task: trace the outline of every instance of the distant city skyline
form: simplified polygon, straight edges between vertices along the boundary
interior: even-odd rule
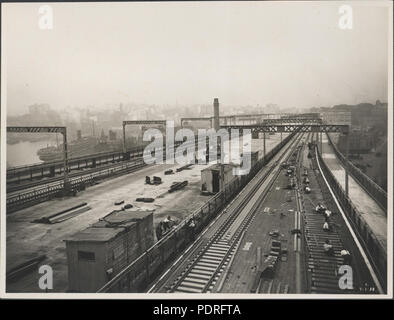
[[[40,30],[38,26],[40,4],[2,4],[3,37],[2,56],[5,62],[7,105],[7,114],[14,115],[26,113],[28,106],[37,103],[46,103],[58,111],[70,106],[84,107],[89,106],[100,107],[106,104],[133,103],[153,105],[210,105],[217,96],[222,105],[263,106],[272,102],[282,108],[299,107],[327,107],[339,104],[357,104],[363,102],[387,101],[388,81],[388,7],[352,2],[354,24],[352,30],[341,30],[338,26],[339,4],[322,2],[314,3],[288,3],[285,8],[279,3],[272,2],[154,3],[53,3],[53,30]]]

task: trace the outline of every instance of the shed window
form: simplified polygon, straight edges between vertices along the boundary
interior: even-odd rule
[[[95,253],[93,252],[82,251],[78,251],[78,260],[91,261],[95,261]]]

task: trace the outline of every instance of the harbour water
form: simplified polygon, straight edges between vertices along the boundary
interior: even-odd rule
[[[38,150],[47,146],[47,141],[42,141],[34,142],[22,141],[24,142],[19,142],[15,144],[7,144],[7,168],[10,167],[20,166],[38,163],[42,162],[37,155]]]

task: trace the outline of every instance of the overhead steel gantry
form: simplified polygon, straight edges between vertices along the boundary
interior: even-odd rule
[[[291,133],[296,131],[303,132],[326,132],[324,133],[334,132],[347,134],[349,130],[349,125],[321,124],[290,124],[286,125],[280,124],[256,124],[254,125],[221,125],[221,128],[228,129],[241,129],[239,130],[249,129],[253,132],[257,132],[276,133],[284,132]]]
[[[349,148],[349,125],[337,124],[322,124],[324,123],[316,124],[291,124],[287,125],[279,124],[264,124],[249,125],[221,125],[221,128],[228,129],[236,129],[243,130],[247,129],[251,130],[251,133],[256,132],[260,132],[264,133],[264,152],[265,157],[266,144],[265,146],[265,133],[291,133],[296,131],[301,132],[305,132],[320,133],[320,151],[322,154],[322,133],[341,133],[347,136],[346,141],[346,152],[345,159],[346,157],[345,174],[345,188],[346,196],[348,196],[349,187],[348,186],[348,180],[349,162],[348,158]],[[304,122],[310,122],[311,120],[310,118]],[[287,120],[291,120],[293,121],[298,119],[285,119]],[[276,119],[279,120],[284,120],[282,119]],[[319,140],[319,134],[318,137]]]
[[[69,168],[68,163],[68,159],[67,136],[67,128],[63,126],[58,127],[56,126],[50,127],[44,126],[46,127],[31,126],[33,127],[21,126],[7,126],[7,132],[12,133],[61,133],[63,137],[63,148],[64,170],[64,187],[63,185],[64,190],[69,191],[69,187],[70,187],[69,183],[68,174]]]
[[[181,118],[181,127],[185,126],[184,125],[184,122],[191,121],[208,121],[212,124],[213,117],[188,117],[184,118]]]
[[[126,136],[125,127],[128,125],[142,125],[157,124],[161,125],[166,126],[166,120],[126,120],[122,122],[123,130],[123,153],[126,153]]]

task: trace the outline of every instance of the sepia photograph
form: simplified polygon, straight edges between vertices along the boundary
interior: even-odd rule
[[[392,299],[393,211],[392,167],[393,161],[393,3],[385,0],[371,1],[227,1],[55,2],[1,3],[1,221],[0,298],[130,299]],[[156,305],[153,315],[222,314],[242,312],[236,304],[228,310],[225,305],[186,311]]]

